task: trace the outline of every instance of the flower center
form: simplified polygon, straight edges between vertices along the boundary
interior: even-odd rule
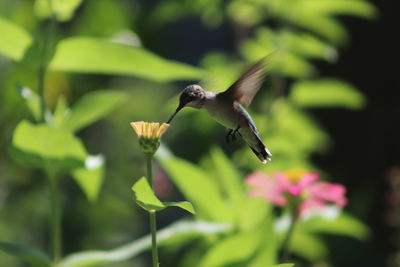
[[[284,174],[290,181],[296,184],[302,179],[307,172],[305,169],[300,169],[301,168],[297,169],[293,169],[285,171]]]

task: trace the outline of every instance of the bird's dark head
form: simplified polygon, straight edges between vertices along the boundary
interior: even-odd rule
[[[200,108],[205,97],[205,92],[201,86],[196,84],[192,85],[190,85],[185,88],[182,92],[180,96],[180,100],[179,107],[183,108],[183,107],[187,106],[195,108]]]
[[[180,97],[179,105],[174,113],[167,122],[170,123],[175,116],[181,109],[185,107],[200,108],[203,106],[205,98],[206,98],[206,94],[202,87],[200,85],[194,84],[195,85],[190,85],[188,86],[181,92]]]

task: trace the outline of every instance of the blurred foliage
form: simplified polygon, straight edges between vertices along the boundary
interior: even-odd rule
[[[113,266],[146,266],[145,257],[136,257],[149,246],[149,239],[139,239],[146,231],[143,224],[143,213],[133,205],[131,187],[135,178],[143,175],[143,159],[129,128],[129,121],[141,120],[164,121],[177,106],[177,94],[182,87],[182,82],[201,80],[207,90],[224,91],[240,74],[246,66],[272,52],[265,89],[261,89],[250,110],[263,139],[273,154],[273,161],[262,167],[250,150],[239,142],[230,147],[226,146],[223,129],[202,112],[186,110],[179,115],[164,141],[174,154],[166,148],[158,154],[160,165],[154,176],[172,181],[176,189],[165,191],[166,199],[177,199],[181,194],[193,204],[196,211],[195,221],[173,224],[160,231],[161,240],[167,234],[161,256],[171,266],[222,266],[292,266],[288,264],[277,265],[277,255],[283,234],[279,226],[281,219],[270,205],[260,200],[247,198],[242,178],[251,171],[259,169],[270,172],[294,168],[318,169],[309,158],[315,153],[323,153],[330,145],[329,136],[308,112],[308,108],[331,108],[362,109],[366,102],[364,96],[346,81],[320,75],[316,62],[334,63],[339,55],[339,49],[351,40],[340,16],[349,16],[372,19],[378,11],[365,0],[236,0],[232,1],[204,0],[129,1],[119,0],[53,0],[50,7],[47,0],[0,0],[0,125],[0,241],[0,248],[38,265],[47,266],[49,260],[42,253],[25,247],[48,251],[46,237],[48,210],[48,198],[43,177],[45,173],[56,173],[62,190],[62,206],[64,210],[64,254],[72,254],[64,259],[62,266],[92,266],[109,263]],[[345,211],[335,219],[311,218],[301,222],[295,234],[292,249],[300,267],[302,262],[329,261],[329,247],[324,235],[340,235],[363,240],[368,237],[368,228]],[[46,77],[44,98],[39,95],[38,69],[43,62],[43,43],[51,17],[57,21],[48,50],[49,70]],[[209,49],[196,58],[203,45],[218,42],[209,38],[215,31],[225,49]],[[0,252],[3,266],[24,266],[19,260]],[[180,215],[162,211],[160,226],[165,227]],[[41,106],[45,106],[45,121],[41,120]],[[169,33],[181,30],[190,36]],[[181,46],[191,57],[182,56]],[[198,67],[187,64],[198,60]],[[67,178],[71,176],[78,186],[70,182]],[[79,192],[79,186],[90,203]],[[26,244],[22,248],[12,243]],[[100,251],[77,252],[95,249]]]

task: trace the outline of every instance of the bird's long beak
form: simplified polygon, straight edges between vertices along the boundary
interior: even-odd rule
[[[168,120],[167,122],[169,125],[172,120],[176,115],[184,106],[185,105],[179,104],[178,108],[176,110]]]

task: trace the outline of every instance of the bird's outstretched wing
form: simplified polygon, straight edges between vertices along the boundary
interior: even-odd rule
[[[249,106],[254,97],[260,88],[264,80],[265,74],[265,70],[270,57],[270,55],[263,58],[253,65],[234,83],[224,92],[220,93],[218,96],[222,98],[227,98],[231,101],[240,103],[241,105],[245,107]]]

